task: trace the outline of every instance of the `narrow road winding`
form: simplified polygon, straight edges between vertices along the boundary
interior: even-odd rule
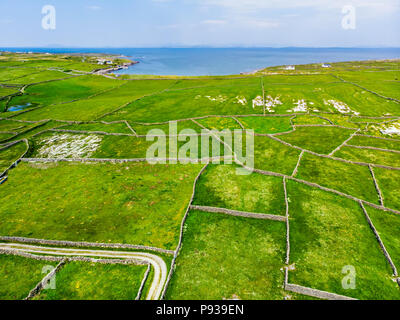
[[[146,300],[159,300],[166,280],[168,271],[165,263],[163,259],[153,254],[142,252],[111,251],[99,250],[75,249],[50,247],[46,247],[11,243],[0,243],[0,249],[17,252],[42,254],[62,256],[74,256],[97,257],[109,258],[132,259],[143,261],[152,265],[154,272],[153,280],[147,295]]]

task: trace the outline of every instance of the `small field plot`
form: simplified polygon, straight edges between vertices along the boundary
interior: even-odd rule
[[[5,97],[18,92],[18,88],[4,87],[0,86],[0,98]]]
[[[87,123],[75,124],[63,126],[59,129],[66,130],[87,131],[91,132],[98,131],[96,132],[115,133],[130,134],[134,134],[127,125],[126,123],[122,122],[112,123],[108,124],[102,123],[98,122],[100,123]]]
[[[54,119],[65,120],[82,121],[95,120],[103,116],[105,113],[110,112],[128,103],[147,95],[155,93],[168,87],[168,86],[174,82],[164,81],[155,82],[146,80],[142,81],[137,80],[124,83],[113,90],[105,92],[89,99],[85,99],[69,103],[43,107],[19,116],[17,118],[25,120],[42,119]],[[122,117],[115,120],[125,119],[122,115]],[[121,109],[121,114],[124,114]]]
[[[169,90],[158,95],[150,96],[134,102],[122,110],[108,117],[104,118],[106,121],[119,119],[123,119],[140,122],[154,122],[176,120],[211,115],[226,115],[257,114],[262,113],[262,106],[255,104],[253,109],[253,100],[257,97],[262,100],[262,92],[258,79],[256,85],[246,86],[208,87],[183,90]]]
[[[283,299],[286,294],[283,290],[284,273],[281,269],[284,263],[285,255],[285,223],[279,222],[245,218],[195,211],[191,211],[186,222],[182,249],[176,263],[176,268],[167,291],[166,298],[170,300],[189,299],[201,300],[242,299],[256,300],[273,299]]]
[[[225,77],[215,78],[208,78],[204,77],[202,78],[198,78],[186,79],[177,81],[175,85],[170,89],[172,90],[187,89],[201,87],[228,87],[259,86],[261,89],[261,77],[250,77],[238,79],[230,78],[232,79],[226,79]]]
[[[94,94],[102,92],[102,91],[115,88],[125,82],[109,79],[104,77],[89,75],[91,76],[84,76],[76,77],[64,80],[49,82],[28,87],[25,91],[25,94],[14,98],[10,101],[9,106],[18,105],[23,105],[27,103],[34,103],[40,105],[46,105],[69,102],[73,100],[86,98]]]
[[[17,256],[0,254],[0,300],[21,300],[27,297],[29,293],[45,276],[49,271],[47,266],[53,267],[57,266],[57,262],[44,261],[40,261]]]
[[[255,116],[257,117],[243,117],[237,118],[243,125],[247,129],[253,129],[255,133],[264,134],[272,134],[274,133],[290,131],[292,128],[290,121],[290,117],[261,117]]]
[[[242,211],[280,215],[285,215],[286,211],[282,178],[277,177],[267,176],[255,173],[248,175],[238,175],[236,171],[238,167],[234,165],[210,165],[200,179],[197,185],[194,204],[198,205],[224,208]]]
[[[385,206],[395,209],[400,210],[400,171],[396,170],[391,170],[380,168],[374,168],[375,175],[379,186],[383,195]]]
[[[27,145],[23,142],[20,142],[8,148],[1,150],[0,151],[0,174],[2,173],[17,160],[22,156],[27,149]]]
[[[272,85],[264,86],[267,106],[270,105],[267,109],[268,112],[284,113],[291,112],[315,112],[322,111],[356,115],[381,116],[388,113],[395,115],[398,113],[398,103],[384,99],[351,84],[345,83],[338,83],[326,84],[325,83],[312,85],[309,84],[289,86],[285,85]]]
[[[369,124],[365,130],[363,132],[364,134],[377,136],[380,137],[391,138],[400,140],[400,121],[396,121],[392,122],[376,124]]]
[[[362,136],[354,136],[348,143],[349,145],[373,147],[382,149],[395,150],[400,151],[400,139],[399,141],[393,140],[387,140]]]
[[[58,271],[56,277],[56,289],[43,290],[34,300],[135,300],[146,270],[148,266],[138,265],[106,264],[83,262],[69,262]]]
[[[392,271],[372,231],[369,227],[361,208],[357,202],[294,182],[288,181],[288,189],[290,204],[290,241],[291,247],[290,262],[295,268],[289,272],[289,283],[300,285],[347,296],[359,299],[400,299],[400,290],[398,284],[392,280]],[[355,287],[349,286],[348,276],[351,271],[355,277]]]
[[[320,84],[333,83],[338,82],[338,79],[330,75],[318,74],[303,75],[299,74],[295,74],[291,75],[269,75],[263,77],[264,86],[279,84],[295,85],[310,84],[316,85]]]
[[[329,188],[334,189],[361,199],[378,204],[378,195],[374,186],[374,183],[368,167],[346,163],[330,159],[316,156],[305,153],[300,164],[296,178],[303,179],[320,185]]]
[[[189,129],[193,130],[199,134],[203,128],[191,120],[183,120],[185,121],[180,121],[168,123],[149,125],[144,125],[139,123],[131,122],[130,123],[133,128],[137,133],[139,135],[145,135],[149,134],[150,135],[150,131],[155,129],[162,130],[166,134],[172,134],[175,127],[175,122],[178,135],[183,130]],[[156,132],[152,132],[151,134],[153,134]]]
[[[40,71],[42,72],[32,73],[22,77],[15,78],[11,80],[5,81],[2,83],[7,84],[29,84],[43,82],[43,81],[56,80],[64,78],[70,77],[71,75],[58,71]]]
[[[301,151],[295,149],[278,142],[268,137],[262,136],[254,136],[254,162],[255,168],[263,170],[276,172],[284,174],[291,175],[298,161],[299,156]],[[283,162],[282,159],[286,159]]]
[[[1,83],[5,83],[8,81],[21,78],[31,74],[39,73],[41,71],[31,68],[19,68],[21,67],[16,68],[10,67],[6,67],[8,68],[1,68],[0,71],[0,81]]]
[[[360,162],[375,164],[390,166],[395,167],[400,167],[400,154],[398,153],[383,151],[376,150],[362,149],[351,147],[344,146],[333,155],[337,157],[349,160]]]
[[[367,206],[366,209],[370,218],[372,221],[379,234],[381,239],[389,253],[393,262],[398,269],[400,266],[400,235],[398,231],[400,230],[400,216],[391,212],[387,212],[370,207]]]
[[[328,125],[331,123],[327,120],[317,116],[305,115],[297,115],[292,121],[294,125],[307,125],[311,124]]]
[[[208,129],[213,130],[221,131],[227,129],[232,131],[236,129],[237,130],[241,130],[239,123],[232,118],[228,117],[209,117],[203,119],[195,120],[198,122],[202,125]]]
[[[346,139],[347,140],[354,131],[336,127],[297,127],[295,131],[287,134],[278,136],[278,138],[298,147],[318,153],[323,154],[328,154],[343,143]]]
[[[152,165],[145,163],[107,164],[82,164],[70,163],[48,164],[32,164],[20,163],[18,167],[10,172],[8,181],[0,187],[0,195],[3,204],[0,209],[0,235],[62,240],[115,243],[125,243],[152,246],[174,250],[178,242],[180,224],[192,193],[193,181],[203,165]]]

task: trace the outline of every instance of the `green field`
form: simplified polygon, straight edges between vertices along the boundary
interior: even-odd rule
[[[175,76],[101,74],[96,70],[108,67],[97,63],[98,58],[112,59],[112,68],[128,61],[116,56],[1,53],[0,58],[0,174],[24,155],[24,159],[0,178],[0,237],[27,237],[36,246],[46,246],[46,240],[92,242],[85,250],[102,250],[101,244],[123,244],[125,249],[111,249],[152,254],[165,262],[172,277],[166,288],[166,299],[248,299],[252,300],[313,299],[315,295],[301,295],[285,289],[284,269],[289,269],[289,283],[359,299],[400,299],[400,288],[358,201],[362,202],[395,266],[400,270],[399,232],[400,198],[400,129],[399,60],[365,61],[332,63],[330,68],[322,68],[320,64],[298,65],[295,70],[284,70],[280,65],[244,75],[191,77]],[[57,290],[43,290],[34,299],[61,300],[135,299],[147,266],[70,262],[58,271]],[[42,277],[42,261],[0,254],[0,299],[22,300]],[[346,289],[342,282],[346,265],[355,267],[355,289]],[[190,205],[214,207],[242,216],[196,211]],[[267,220],[273,215],[280,220],[285,219],[288,207],[290,258],[287,266],[287,230],[285,221]],[[143,160],[152,149],[154,157],[169,158],[155,164]],[[157,270],[153,267],[143,289],[148,292]],[[233,131],[241,134],[242,144],[236,145],[241,140],[229,140]],[[221,160],[219,156],[235,156],[241,161]],[[239,170],[241,165],[252,166],[257,172]],[[179,250],[174,266],[171,258]],[[21,239],[5,240],[18,243]],[[57,241],[54,246],[66,245]],[[80,244],[68,243],[73,248]]]
[[[44,267],[48,266],[55,267],[58,262],[41,261],[20,257],[18,256],[6,255],[0,254],[0,300],[21,300],[27,297],[29,293],[43,278],[49,271],[42,272]]]
[[[41,291],[40,295],[35,298],[38,300],[135,300],[137,294],[146,270],[147,266],[124,265],[112,264],[100,264],[85,262],[69,262],[57,273],[55,290],[50,289]]]

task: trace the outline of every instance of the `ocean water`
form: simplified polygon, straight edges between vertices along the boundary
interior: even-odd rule
[[[175,75],[197,76],[204,75],[227,75],[248,72],[267,67],[281,65],[347,61],[358,60],[400,58],[400,48],[380,48],[376,49],[366,48],[146,48],[30,48],[0,48],[0,50],[63,53],[95,53],[120,54],[140,62],[126,70],[122,70],[117,73],[128,74]]]

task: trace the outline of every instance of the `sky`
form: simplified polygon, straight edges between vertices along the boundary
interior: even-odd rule
[[[117,47],[163,47],[198,46],[221,47],[241,46],[248,47],[285,47],[289,46],[312,47],[400,47],[400,0],[44,0],[0,0],[0,47]],[[55,29],[43,29],[42,20],[46,15],[42,13],[42,8],[48,4],[55,8]],[[351,5],[353,10],[343,12],[345,6]],[[354,12],[354,16],[348,14]]]

